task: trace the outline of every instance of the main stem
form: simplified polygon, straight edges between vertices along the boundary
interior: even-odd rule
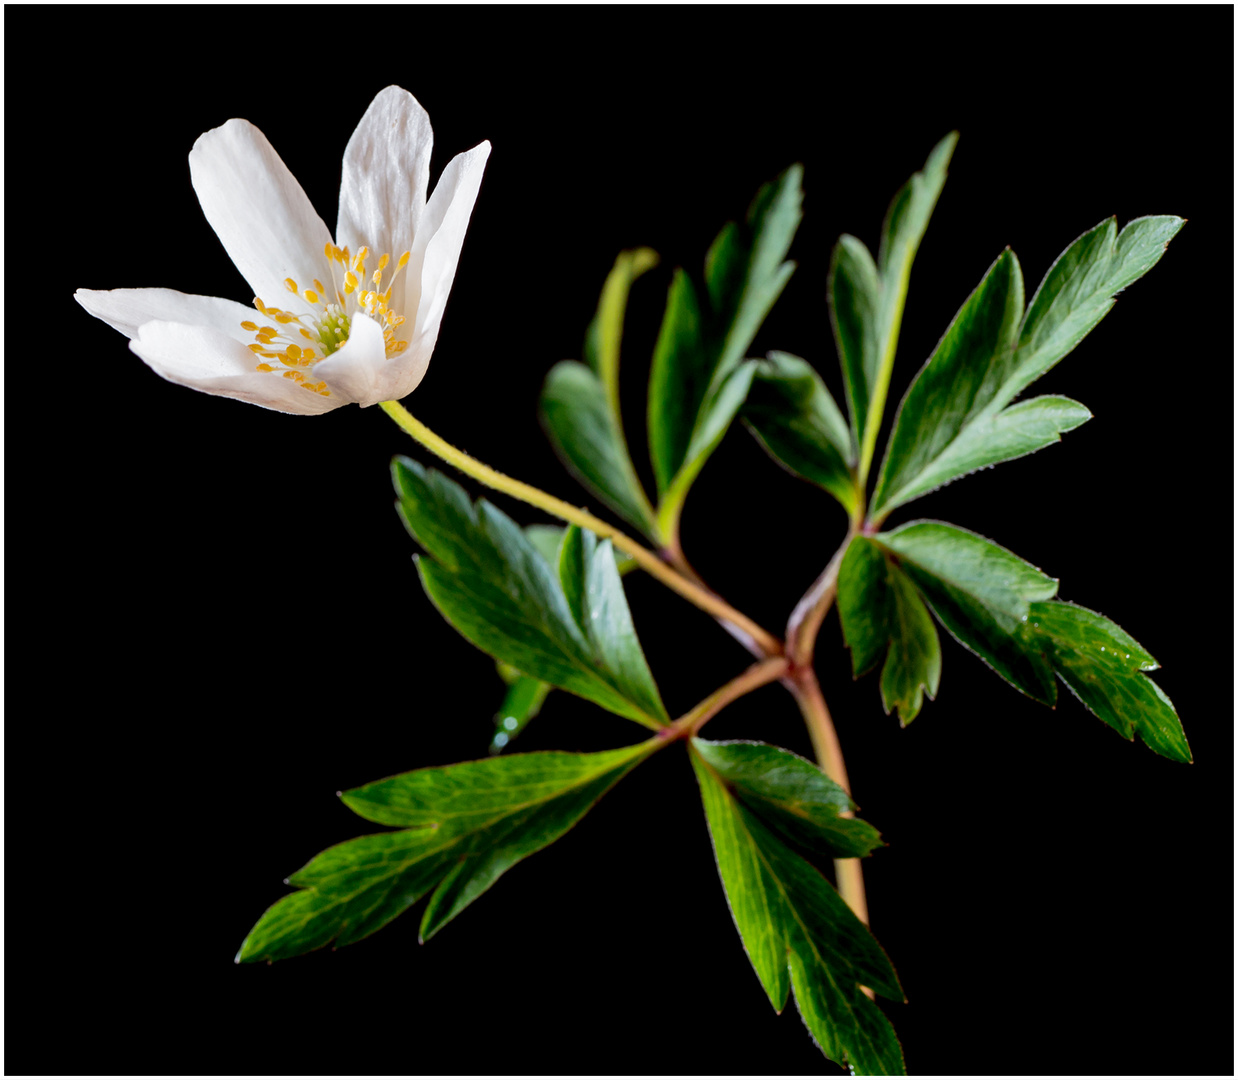
[[[653,553],[614,527],[588,513],[540,490],[497,471],[451,445],[420,422],[396,401],[381,402],[381,407],[403,430],[435,455],[481,483],[541,509],[554,516],[592,531],[601,538],[609,538],[616,547],[630,555],[643,569],[698,607],[717,618],[733,624],[746,634],[769,656],[781,655],[784,647],[778,639],[716,595],[683,577]]]

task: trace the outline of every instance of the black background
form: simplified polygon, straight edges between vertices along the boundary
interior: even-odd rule
[[[1079,398],[1096,416],[1057,447],[960,482],[897,513],[945,519],[994,538],[1061,579],[1061,596],[1109,614],[1162,661],[1157,680],[1179,708],[1197,763],[1182,767],[1122,740],[1065,693],[1054,712],[1023,699],[944,634],[941,693],[906,731],[882,712],[875,677],[853,683],[834,614],[825,622],[817,663],[863,811],[890,843],[865,864],[873,928],[901,974],[910,1004],[888,1007],[913,1073],[1232,1073],[1231,462],[1232,9],[361,9],[300,9],[8,9],[8,478],[7,1062],[11,1072],[812,1073],[828,1070],[792,1010],[775,1017],[747,962],[722,896],[690,768],[680,751],[662,753],[622,783],[566,838],[517,867],[430,944],[418,947],[414,914],[356,946],[273,965],[234,967],[232,954],[288,874],[323,847],[367,830],[333,793],[396,771],[482,756],[502,689],[491,664],[444,623],[421,593],[386,475],[393,453],[423,455],[376,408],[290,417],[166,384],[68,298],[74,287],[163,286],[248,301],[250,294],[198,210],[185,159],[199,133],[241,115],[265,132],[333,228],[343,145],[375,92],[394,81],[420,98],[436,128],[433,169],[487,137],[494,147],[429,375],[407,404],[422,421],[487,462],[569,499],[587,500],[555,461],[534,416],[540,381],[553,362],[574,356],[615,253],[646,243],[664,262],[633,288],[624,357],[626,417],[645,478],[642,386],[672,267],[699,267],[709,241],[765,181],[795,160],[805,163],[805,217],[791,253],[801,266],[753,345],[805,355],[843,400],[823,294],[831,244],[845,230],[875,246],[886,202],[943,133],[962,131],[950,178],[915,265],[887,418],[955,311],[1006,244],[1018,252],[1030,292],[1062,247],[1102,218],[1173,212],[1191,219],[1163,261],[1037,390]],[[786,475],[737,429],[707,465],[685,508],[684,546],[702,574],[740,608],[774,631],[842,538],[846,521],[829,497]],[[628,581],[635,619],[670,712],[678,714],[744,667],[748,657],[706,617],[640,575]],[[624,744],[642,732],[582,701],[555,693],[517,746],[587,750]],[[772,686],[729,708],[707,731],[812,751],[789,696]],[[55,38],[54,75],[38,88],[18,84],[21,51]],[[518,521],[539,517],[500,497]]]

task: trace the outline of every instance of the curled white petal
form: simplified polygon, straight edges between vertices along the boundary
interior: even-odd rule
[[[336,242],[356,252],[364,245],[376,256],[387,253],[397,260],[404,251],[411,249],[426,202],[433,137],[429,116],[411,93],[392,85],[377,94],[348,142],[343,161]],[[393,308],[403,313],[407,276],[401,274],[393,294]]]
[[[428,354],[433,350],[448,297],[450,293],[466,231],[477,197],[491,147],[488,141],[455,157],[446,167],[426,207],[408,271],[416,271],[420,286],[415,326],[415,337],[409,344]]]
[[[303,414],[318,414],[348,403],[350,398],[334,394],[328,397],[303,389],[293,380],[255,370],[255,354],[239,341],[214,328],[167,321],[152,321],[139,326],[136,337],[130,341],[130,348],[161,376],[170,381],[210,394],[235,398],[278,411]]]
[[[386,356],[382,329],[377,322],[366,315],[359,313],[352,317],[349,338],[340,349],[314,366],[313,378],[325,379],[334,395],[367,406],[391,399],[392,382],[385,371],[391,362]],[[393,396],[401,397],[411,391],[410,387]]]
[[[326,281],[330,270],[323,248],[331,239],[328,230],[301,187],[260,130],[245,120],[233,119],[199,137],[189,157],[192,182],[208,220],[228,254],[255,293],[268,304],[282,307],[286,295],[285,280],[290,278],[304,288],[317,277]]]
[[[241,322],[258,318],[253,309],[228,299],[184,293],[169,289],[147,288],[103,291],[79,289],[74,294],[77,301],[88,312],[132,339],[138,336],[139,326],[152,321],[173,322],[212,327],[246,344],[253,342],[253,335],[241,328]]]

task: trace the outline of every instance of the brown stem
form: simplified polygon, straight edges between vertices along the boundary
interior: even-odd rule
[[[821,625],[836,596],[838,575],[842,560],[849,545],[858,530],[857,523],[853,521],[845,539],[820,575],[797,604],[788,621],[785,636],[787,653],[797,667],[811,667],[817,636]]]
[[[739,676],[731,680],[705,699],[670,726],[659,733],[659,737],[667,739],[694,737],[702,726],[728,704],[764,685],[777,681],[785,676],[789,666],[785,657],[773,657],[751,666]]]

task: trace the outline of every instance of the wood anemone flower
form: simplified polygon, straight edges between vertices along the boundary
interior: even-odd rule
[[[352,402],[365,406],[406,396],[418,386],[429,364],[490,149],[488,141],[451,159],[427,201],[432,132],[428,114],[409,92],[391,85],[376,95],[345,148],[335,240],[301,187],[262,133],[246,120],[233,119],[199,137],[189,157],[191,177],[205,216],[255,294],[253,309],[231,300],[160,289],[77,290],[75,297],[84,309],[130,337],[130,348],[163,378],[211,394],[233,397],[287,413],[318,414]]]

